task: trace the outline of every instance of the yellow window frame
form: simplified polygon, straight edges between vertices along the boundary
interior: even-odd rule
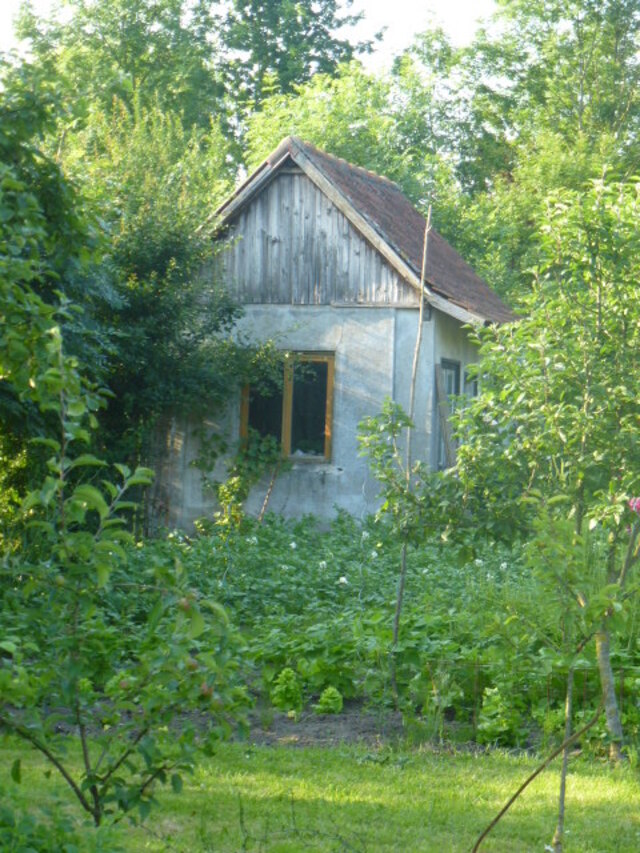
[[[327,461],[331,460],[332,446],[333,402],[335,374],[335,353],[323,352],[304,352],[292,352],[285,356],[283,381],[282,418],[281,443],[283,456],[298,461],[312,461],[320,459]],[[324,438],[324,452],[322,457],[313,455],[303,456],[292,456],[291,446],[292,430],[294,380],[294,370],[296,363],[325,363],[327,367],[327,381],[325,411]],[[250,385],[243,386],[241,397],[240,432],[241,438],[248,438],[250,391]]]

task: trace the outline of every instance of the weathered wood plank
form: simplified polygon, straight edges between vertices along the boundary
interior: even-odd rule
[[[371,242],[364,238],[331,200],[303,173],[286,172],[273,179],[239,214],[233,225],[230,244],[225,261],[225,277],[228,285],[241,301],[250,303],[315,304],[349,303],[354,304],[417,304],[418,299],[413,286],[405,282]]]
[[[282,242],[280,248],[280,262],[277,270],[271,271],[278,277],[274,282],[274,291],[277,287],[277,302],[288,305],[291,301],[291,282],[292,242],[295,238],[293,232],[293,224],[291,190],[292,182],[290,176],[284,175],[278,180],[280,192],[278,201],[279,221],[278,230],[282,237]]]

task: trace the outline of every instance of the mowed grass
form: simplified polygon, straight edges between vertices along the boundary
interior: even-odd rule
[[[470,851],[477,836],[535,766],[533,759],[504,755],[439,754],[429,750],[397,751],[386,748],[376,751],[347,746],[328,748],[259,747],[242,744],[223,744],[213,758],[205,759],[193,776],[186,779],[181,795],[159,787],[157,792],[158,806],[144,828],[122,825],[102,838],[100,850],[157,851],[270,851],[276,853],[307,851]],[[592,762],[576,761],[568,779],[566,852],[640,851],[640,790],[637,770],[629,767],[614,769]],[[481,847],[485,851],[542,851],[551,838],[555,824],[558,772],[557,766],[535,780]],[[62,781],[55,775],[44,778],[45,763],[34,753],[22,754],[22,785],[10,781],[9,768],[19,753],[14,743],[2,749],[1,786],[26,806],[45,806],[69,799]],[[96,848],[89,828],[83,833],[88,850]]]

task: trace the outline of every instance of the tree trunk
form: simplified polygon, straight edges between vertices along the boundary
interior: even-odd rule
[[[610,760],[619,761],[622,757],[621,747],[623,742],[623,733],[615,690],[615,684],[610,657],[610,639],[608,630],[604,625],[596,634],[596,652],[607,724],[611,739],[609,751]]]
[[[406,581],[407,565],[407,552],[408,544],[405,537],[402,547],[400,572],[398,580],[395,614],[394,615],[390,672],[392,692],[395,710],[399,709],[399,697],[397,681],[397,662],[396,657],[399,638],[400,622]]]
[[[566,783],[570,747],[566,745],[563,751],[559,797],[557,826],[553,837],[552,844],[554,853],[562,853],[563,847]],[[573,667],[570,667],[567,676],[567,688],[565,710],[565,725],[564,740],[567,745],[570,740],[572,724],[574,672]]]

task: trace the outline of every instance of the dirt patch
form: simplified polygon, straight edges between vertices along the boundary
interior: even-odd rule
[[[398,741],[405,736],[401,714],[387,711],[383,712],[371,712],[358,707],[345,708],[340,714],[330,715],[319,715],[311,712],[302,714],[297,720],[290,718],[285,714],[276,712],[267,716],[252,714],[249,739],[254,744],[299,747],[317,746],[322,747],[343,744],[360,744],[372,746]]]

